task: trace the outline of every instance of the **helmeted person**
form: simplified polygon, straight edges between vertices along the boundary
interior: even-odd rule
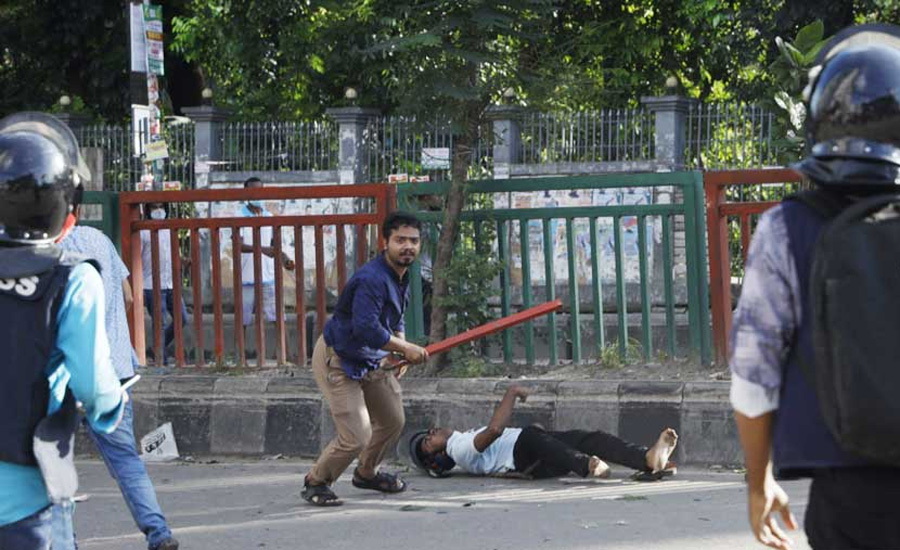
[[[76,401],[81,402],[88,422],[97,430],[111,433],[121,418],[127,398],[110,363],[109,346],[105,330],[103,285],[97,269],[82,257],[65,253],[53,243],[69,229],[65,222],[79,200],[83,182],[90,178],[73,134],[63,123],[51,116],[38,113],[20,113],[0,120],[0,318],[4,319],[0,342],[3,358],[0,362],[0,550],[46,550],[51,544],[50,504],[70,502],[77,487],[73,458],[74,432],[78,417]]]
[[[732,374],[731,397],[747,465],[749,521],[756,539],[773,548],[788,548],[791,542],[784,528],[797,529],[786,494],[775,479],[812,477],[804,527],[812,548],[900,548],[900,509],[895,502],[900,490],[900,446],[896,444],[900,402],[896,398],[900,316],[900,270],[900,226],[897,221],[900,187],[900,28],[884,25],[865,25],[841,31],[821,51],[806,91],[808,156],[795,166],[815,187],[767,211],[761,218],[751,243],[740,300],[734,318],[730,364]]]

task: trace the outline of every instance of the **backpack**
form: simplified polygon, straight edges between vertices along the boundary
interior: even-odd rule
[[[800,358],[800,368],[815,390],[825,424],[843,450],[879,463],[900,466],[900,319],[900,194],[866,196],[853,202],[826,190],[814,190],[801,193],[790,198],[807,205],[827,220],[815,245],[809,283],[809,297],[812,313],[813,358]]]

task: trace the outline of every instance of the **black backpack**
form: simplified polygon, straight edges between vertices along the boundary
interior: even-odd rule
[[[844,451],[882,463],[900,467],[900,315],[900,194],[867,196],[852,202],[828,191],[816,190],[801,193],[790,198],[807,205],[829,221],[822,230],[815,245],[809,287],[812,310],[813,360],[801,358],[800,367],[815,389],[825,423]]]

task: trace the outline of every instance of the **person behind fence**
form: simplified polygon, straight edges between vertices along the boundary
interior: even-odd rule
[[[757,541],[774,548],[790,548],[792,543],[786,531],[798,528],[787,495],[776,479],[811,477],[804,527],[810,546],[816,549],[855,548],[900,548],[900,444],[900,402],[897,398],[900,319],[900,238],[898,186],[900,179],[900,28],[884,25],[865,25],[840,32],[820,52],[804,97],[808,107],[806,123],[808,155],[794,167],[812,182],[815,188],[791,197],[762,215],[750,245],[742,289],[731,332],[731,399],[747,466],[749,522]]]
[[[254,315],[263,315],[266,322],[276,321],[275,296],[275,264],[274,259],[276,252],[274,246],[273,227],[264,225],[260,229],[261,267],[261,274],[257,277],[254,260],[253,248],[253,228],[247,227],[241,228],[242,315],[243,323],[245,328],[253,322]],[[272,217],[271,213],[263,208],[259,200],[251,200],[246,202],[240,214],[245,217]],[[264,187],[262,181],[254,177],[244,181],[244,189],[256,189]],[[282,251],[282,264],[286,270],[294,270],[294,263],[286,252]],[[262,300],[261,308],[256,302],[255,283],[258,279],[261,284]]]
[[[5,320],[0,335],[4,357],[0,365],[0,550],[48,550],[52,541],[51,503],[60,504],[69,513],[78,481],[74,466],[74,434],[78,418],[76,400],[81,403],[88,423],[98,432],[111,433],[120,421],[128,400],[111,365],[108,340],[105,331],[103,283],[94,265],[85,257],[66,252],[52,244],[72,227],[66,220],[81,198],[82,183],[90,178],[73,134],[63,123],[51,116],[38,113],[20,113],[0,120],[0,316]]]
[[[516,401],[524,402],[529,394],[527,388],[514,384],[508,388],[487,426],[460,432],[449,428],[436,427],[413,434],[409,441],[409,453],[414,465],[432,477],[447,477],[454,468],[472,475],[504,475],[540,479],[564,476],[573,473],[581,477],[607,478],[610,474],[609,462],[625,465],[637,471],[633,478],[639,480],[657,480],[675,473],[675,466],[669,459],[677,443],[677,433],[671,428],[664,429],[653,446],[649,448],[633,444],[602,431],[571,430],[567,431],[548,431],[536,425],[520,428],[508,427]]]
[[[163,364],[174,355],[175,323],[171,238],[169,229],[157,230],[158,256],[158,263],[154,264],[152,260],[151,231],[146,229],[140,231],[143,279],[143,289],[144,303],[150,313],[151,317],[155,316],[153,273],[158,271],[160,283],[159,293],[163,332]],[[153,220],[165,220],[168,216],[166,205],[162,203],[146,203],[144,207],[144,217]],[[180,307],[183,328],[188,322],[186,307],[182,299]],[[155,357],[155,335],[148,352],[148,356]],[[179,250],[174,251],[180,254]]]
[[[313,374],[329,406],[337,434],[323,451],[305,478],[302,496],[310,505],[333,506],[343,504],[330,487],[356,457],[359,461],[351,479],[354,487],[398,494],[406,489],[406,482],[397,475],[379,471],[379,466],[386,454],[395,444],[403,428],[405,420],[399,379],[407,367],[388,369],[389,353],[400,354],[410,365],[427,361],[428,354],[424,348],[405,340],[404,315],[409,299],[409,268],[419,255],[421,223],[415,216],[402,212],[395,212],[387,216],[382,226],[382,235],[386,242],[385,250],[358,270],[349,280],[340,295],[334,311],[314,349],[312,361]]]
[[[178,550],[178,541],[174,539],[158,502],[153,484],[138,453],[133,430],[133,409],[130,401],[126,404],[122,420],[115,430],[108,434],[95,430],[88,424],[88,434],[94,442],[111,475],[116,481],[135,522],[145,536],[150,550]],[[90,258],[99,265],[104,288],[106,329],[109,340],[112,364],[121,383],[125,383],[135,376],[136,358],[131,344],[126,313],[126,304],[131,302],[131,290],[128,280],[128,269],[121,259],[114,244],[107,236],[95,228],[78,225],[59,244],[62,249]],[[53,510],[54,532],[53,550],[72,550],[76,548],[74,537],[65,535],[72,530],[65,522],[68,518],[63,507],[56,505]],[[75,215],[81,214],[78,208]]]

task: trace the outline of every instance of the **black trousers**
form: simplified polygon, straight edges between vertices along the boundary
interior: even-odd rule
[[[805,529],[810,546],[817,550],[870,549],[900,549],[900,506],[897,501],[900,496],[900,468],[879,467],[875,468],[838,468],[817,470],[811,485],[805,520]]]
[[[590,457],[594,455],[607,462],[611,462],[639,470],[646,470],[646,447],[635,445],[605,432],[576,430],[566,431],[547,431],[534,427],[528,427],[523,429],[514,447],[513,456],[517,472],[527,472],[536,478],[560,477],[571,472],[583,477],[587,477]]]

